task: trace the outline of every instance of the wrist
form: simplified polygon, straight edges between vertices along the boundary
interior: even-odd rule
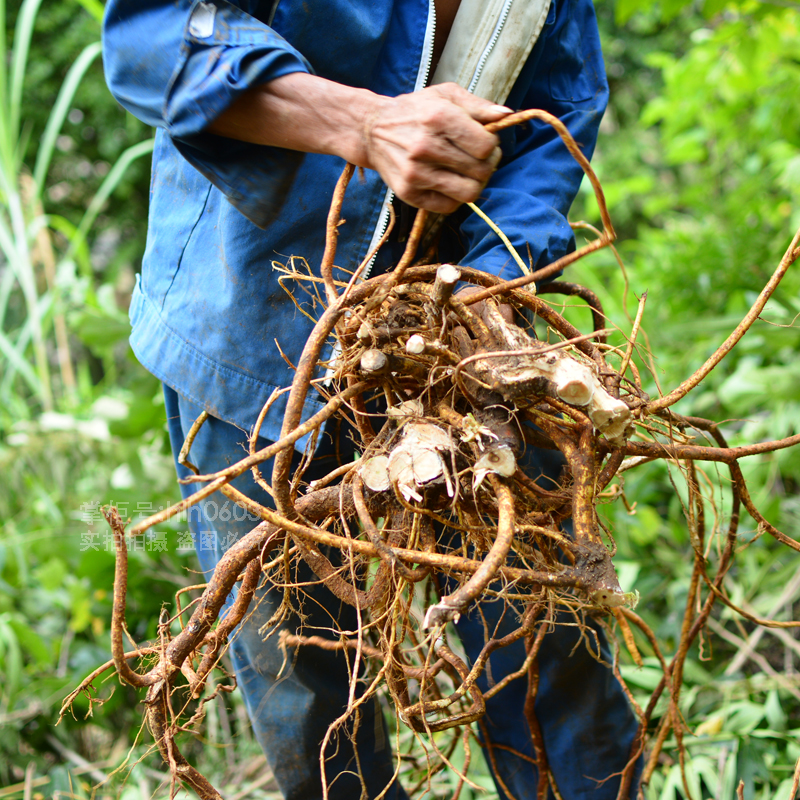
[[[270,105],[272,123],[281,120],[276,127],[282,130],[290,141],[282,144],[293,149],[337,156],[360,167],[369,167],[367,132],[369,124],[387,99],[366,89],[351,87],[304,73],[295,73],[272,81],[261,88],[263,101]]]
[[[371,167],[367,138],[371,122],[389,99],[367,90],[343,85],[304,72],[294,72],[252,89],[241,96],[224,112],[206,127],[209,132],[257,144],[280,147],[306,152],[338,156],[358,166]]]
[[[391,101],[391,98],[367,91],[367,96],[363,97],[361,106],[357,112],[357,122],[356,129],[359,133],[358,139],[354,144],[353,158],[348,159],[357,166],[373,169],[378,169],[372,162],[372,149],[373,129],[379,118]]]

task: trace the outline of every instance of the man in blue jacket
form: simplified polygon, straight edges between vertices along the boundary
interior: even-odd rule
[[[192,447],[192,459],[205,474],[241,458],[243,441],[272,389],[285,387],[313,324],[292,305],[272,264],[302,255],[312,267],[321,261],[325,221],[334,185],[346,160],[365,169],[347,190],[336,263],[352,268],[382,235],[392,202],[452,214],[440,240],[440,259],[463,263],[511,280],[519,269],[489,228],[460,204],[474,200],[501,227],[521,253],[530,251],[535,270],[575,247],[566,217],[583,173],[551,129],[536,122],[494,136],[482,127],[517,108],[539,107],[559,116],[590,157],[608,93],[591,0],[486,0],[401,0],[108,0],[104,28],[104,60],[109,87],[123,106],[157,129],[147,247],[131,307],[132,347],[142,363],[164,382],[170,432],[175,453],[202,409],[211,415]],[[343,655],[305,647],[292,654],[287,668],[265,626],[280,604],[280,593],[267,592],[232,644],[231,655],[254,728],[286,800],[320,798],[319,747],[326,730],[347,704],[347,666]],[[602,780],[624,768],[636,724],[611,670],[591,658],[572,629],[559,626],[547,639],[540,658],[540,689],[536,707],[555,780],[564,798],[615,798],[619,779]],[[389,785],[387,797],[402,798],[380,709],[370,703],[362,709],[357,731],[325,754],[330,798],[376,797]],[[536,797],[536,770],[524,713],[525,681],[515,681],[490,701],[486,718],[500,795],[521,799]],[[253,527],[215,496],[202,502],[192,523],[202,568],[208,575],[228,545]],[[460,36],[486,30],[486,44],[463,84],[474,91],[488,80],[487,64],[506,81],[493,102],[451,82],[428,86],[440,60],[459,55],[459,38],[447,40],[451,29]],[[306,604],[306,627],[353,629],[357,620],[323,588],[308,589],[319,602]],[[464,616],[456,628],[468,655],[474,657],[483,642],[484,624],[477,613]],[[491,656],[494,681],[518,668],[525,655],[522,643]],[[268,412],[260,432],[267,441],[279,438],[285,394]],[[323,443],[313,468],[323,475],[331,466],[334,444]],[[397,238],[376,257],[372,271],[388,269],[396,254]],[[235,485],[266,505],[271,498],[244,476]],[[490,625],[499,613],[488,603],[481,612]],[[320,409],[321,400],[307,400],[305,417]],[[292,616],[280,624],[294,631],[300,623]]]

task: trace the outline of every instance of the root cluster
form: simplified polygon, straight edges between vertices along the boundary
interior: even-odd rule
[[[339,213],[352,167],[344,172],[333,197],[321,270],[324,309],[295,369],[280,440],[258,451],[256,444],[260,423],[275,397],[270,398],[251,435],[249,456],[216,474],[191,476],[196,494],[130,529],[136,536],[218,490],[263,520],[224,554],[183,629],[175,636],[164,619],[158,645],[125,653],[126,529],[113,508],[106,514],[118,544],[112,628],[113,661],[93,673],[66,701],[65,707],[104,670],[112,665],[122,680],[146,691],[147,722],[174,781],[190,785],[202,799],[221,796],[181,755],[174,737],[185,727],[172,693],[204,699],[206,681],[263,583],[282,587],[286,597],[273,629],[296,607],[303,590],[293,578],[293,564],[301,559],[337,599],[358,609],[362,627],[328,638],[280,629],[279,646],[335,648],[351,652],[353,684],[362,683],[328,736],[376,692],[386,693],[399,720],[437,752],[432,773],[449,763],[450,746],[433,733],[451,730],[453,747],[482,721],[487,700],[515,679],[528,681],[527,717],[540,774],[539,797],[555,787],[534,709],[538,653],[551,627],[566,616],[587,631],[586,618],[593,617],[640,662],[632,628],[638,628],[660,660],[663,675],[646,708],[635,707],[641,726],[621,782],[619,798],[629,797],[635,764],[651,739],[643,780],[648,781],[670,731],[681,745],[686,726],[678,710],[683,662],[718,601],[760,624],[793,625],[758,619],[730,603],[723,584],[734,560],[741,504],[765,532],[797,551],[800,546],[765,520],[753,505],[738,464],[740,458],[797,444],[800,437],[731,449],[713,421],[678,415],[670,407],[699,383],[745,333],[788,268],[800,255],[797,234],[771,281],[741,325],[699,371],[671,393],[653,400],[645,392],[632,356],[640,314],[625,352],[607,345],[603,310],[592,292],[570,283],[540,281],[615,239],[599,183],[562,123],[544,112],[530,110],[502,121],[509,125],[534,118],[552,125],[586,172],[596,192],[604,227],[589,244],[545,269],[508,282],[469,268],[426,263],[416,252],[437,223],[419,212],[402,259],[390,273],[361,281],[372,253],[344,285],[332,278]],[[679,463],[688,486],[688,510],[694,562],[680,643],[669,660],[652,631],[633,609],[637,598],[621,590],[613,565],[614,543],[598,517],[597,504],[620,496],[619,474],[656,458]],[[309,485],[292,463],[295,442],[311,433],[311,447],[334,415],[349,422],[361,457]],[[694,463],[707,459],[728,465],[733,506],[726,538],[713,568],[708,558],[704,514]],[[505,604],[517,627],[497,639],[489,630],[480,657],[468,663],[447,642],[448,624],[488,597]],[[482,692],[477,682],[494,650],[524,639],[527,656],[519,669]],[[577,330],[542,297],[547,292],[581,296],[593,310],[594,331]],[[561,453],[561,474],[529,475],[519,466],[528,446]],[[230,480],[250,470],[274,498],[274,510],[235,490]],[[303,423],[300,412],[310,391],[327,399],[322,410]],[[191,467],[191,442],[206,418],[200,416],[180,456]],[[649,722],[662,695],[669,699],[655,732]],[[220,620],[223,605],[238,581],[236,600]],[[269,484],[257,467],[275,458]],[[134,656],[149,661],[145,672],[129,666]],[[460,282],[476,287],[471,293],[457,291]],[[692,430],[709,444],[695,445]]]

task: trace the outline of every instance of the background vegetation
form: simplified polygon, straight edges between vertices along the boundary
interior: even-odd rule
[[[100,693],[109,700],[90,718],[54,724],[61,699],[86,673],[107,658],[113,562],[97,507],[113,501],[134,518],[178,498],[167,444],[159,385],[134,360],[127,346],[127,304],[144,245],[151,131],[119,108],[105,89],[99,55],[100,0],[0,2],[0,475],[0,788],[0,797],[22,797],[26,778],[34,796],[90,797],[90,787],[129,758],[128,764],[99,796],[162,797],[160,759],[149,754],[136,696],[110,680]],[[669,389],[692,372],[735,325],[771,273],[800,221],[800,5],[789,0],[768,3],[719,0],[597,0],[612,95],[596,158],[619,236],[630,287],[610,253],[597,255],[570,276],[598,290],[613,321],[624,329],[641,293],[648,291],[645,322],[661,385]],[[692,651],[685,676],[683,711],[694,730],[690,771],[694,798],[731,798],[741,776],[747,800],[788,800],[792,770],[800,752],[799,645],[791,633],[758,633],[719,609],[709,635]],[[723,420],[735,443],[793,435],[800,417],[799,276],[790,273],[760,321],[730,358],[678,410]],[[686,554],[690,551],[679,498],[664,464],[630,473],[625,488],[632,510],[618,502],[606,508],[617,535],[622,583],[642,593],[641,612],[667,645],[676,638],[687,591]],[[263,797],[272,788],[263,782],[262,762],[235,694],[210,709],[204,737],[187,750],[231,797]],[[180,522],[131,554],[129,623],[135,639],[153,638],[161,601],[190,577],[194,557],[182,544]],[[746,517],[734,581],[736,599],[763,614],[797,618],[797,559],[758,536]],[[746,474],[767,517],[795,538],[800,534],[800,450],[747,461]],[[668,750],[646,796],[671,800],[685,793]],[[626,666],[631,685],[646,691],[657,673]],[[575,204],[574,219],[597,217],[588,192]],[[724,524],[725,502],[716,497],[718,524]]]

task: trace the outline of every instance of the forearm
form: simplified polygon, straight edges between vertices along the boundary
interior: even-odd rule
[[[367,90],[350,87],[299,71],[247,91],[207,127],[208,132],[243,141],[305,152],[338,156],[358,166],[368,167],[364,137],[366,123],[375,113],[385,99]]]
[[[460,203],[475,200],[491,176],[501,156],[498,138],[485,130],[484,125],[509,113],[508,109],[473,96],[455,84],[443,84],[395,97],[387,97],[300,72],[284,76],[245,92],[206,128],[208,132],[257,144],[274,146],[305,152],[338,156],[356,165],[375,170],[404,202],[439,213],[451,213]]]

